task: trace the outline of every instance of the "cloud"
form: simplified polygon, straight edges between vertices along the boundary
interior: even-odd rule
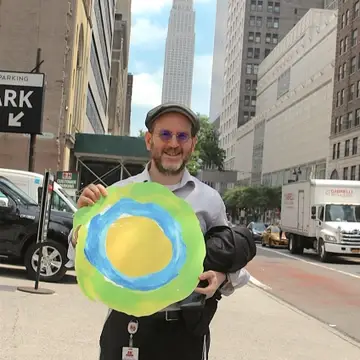
[[[150,108],[160,104],[161,100],[162,90],[162,82],[163,72],[161,68],[158,71],[152,74],[143,72],[138,74],[134,75],[133,91],[132,102],[133,106],[138,106]]]
[[[165,41],[167,33],[167,28],[159,26],[159,25],[152,22],[148,19],[144,18],[138,18],[133,25],[131,31],[131,46],[139,46],[149,48],[157,47],[161,43]]]
[[[131,10],[133,15],[143,14],[156,13],[160,12],[162,9],[168,6],[171,6],[172,2],[172,0],[132,0],[132,6]],[[195,0],[195,3],[207,3],[213,1],[211,0]]]

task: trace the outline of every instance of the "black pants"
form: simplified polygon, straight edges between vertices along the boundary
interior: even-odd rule
[[[182,316],[178,319],[174,321],[166,321],[163,317],[150,316],[137,319],[139,324],[138,330],[133,339],[133,346],[139,348],[139,360],[207,360],[210,343],[210,332],[208,328],[200,334],[195,334],[189,330]],[[112,311],[105,323],[100,339],[100,343],[101,351],[100,360],[121,360],[122,354],[122,348],[129,346],[129,334],[127,330],[128,324],[133,318],[122,313]]]

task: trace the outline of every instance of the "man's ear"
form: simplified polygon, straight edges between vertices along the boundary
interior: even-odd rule
[[[144,137],[147,150],[150,151],[151,149],[151,144],[152,134],[150,132],[146,132]]]
[[[192,138],[192,151],[194,151],[198,140],[197,136],[196,136]]]

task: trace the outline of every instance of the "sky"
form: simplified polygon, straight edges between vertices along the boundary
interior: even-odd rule
[[[134,75],[131,122],[131,136],[137,136],[140,130],[145,129],[144,122],[146,114],[151,108],[160,104],[161,100],[162,80],[168,20],[172,3],[172,0],[132,0],[132,23],[130,45],[130,57],[129,72]],[[195,30],[196,35],[192,103],[193,110],[202,114],[209,115],[209,109],[212,63],[216,8],[216,0],[194,0],[195,4],[196,19]]]

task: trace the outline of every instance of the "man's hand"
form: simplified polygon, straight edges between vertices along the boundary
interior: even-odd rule
[[[199,280],[202,281],[206,281],[208,282],[208,286],[204,288],[198,287],[195,290],[195,292],[206,295],[206,298],[211,298],[226,279],[226,275],[223,273],[218,272],[214,271],[207,271],[200,275]]]
[[[81,195],[78,200],[77,205],[78,209],[79,209],[86,206],[90,206],[96,203],[102,196],[105,197],[107,196],[107,191],[103,185],[99,184],[98,185],[90,184],[89,186],[84,189]]]
[[[81,225],[79,226],[75,229],[73,230],[72,239],[71,237],[71,242],[74,248],[76,247],[78,238],[78,233],[81,227]]]

